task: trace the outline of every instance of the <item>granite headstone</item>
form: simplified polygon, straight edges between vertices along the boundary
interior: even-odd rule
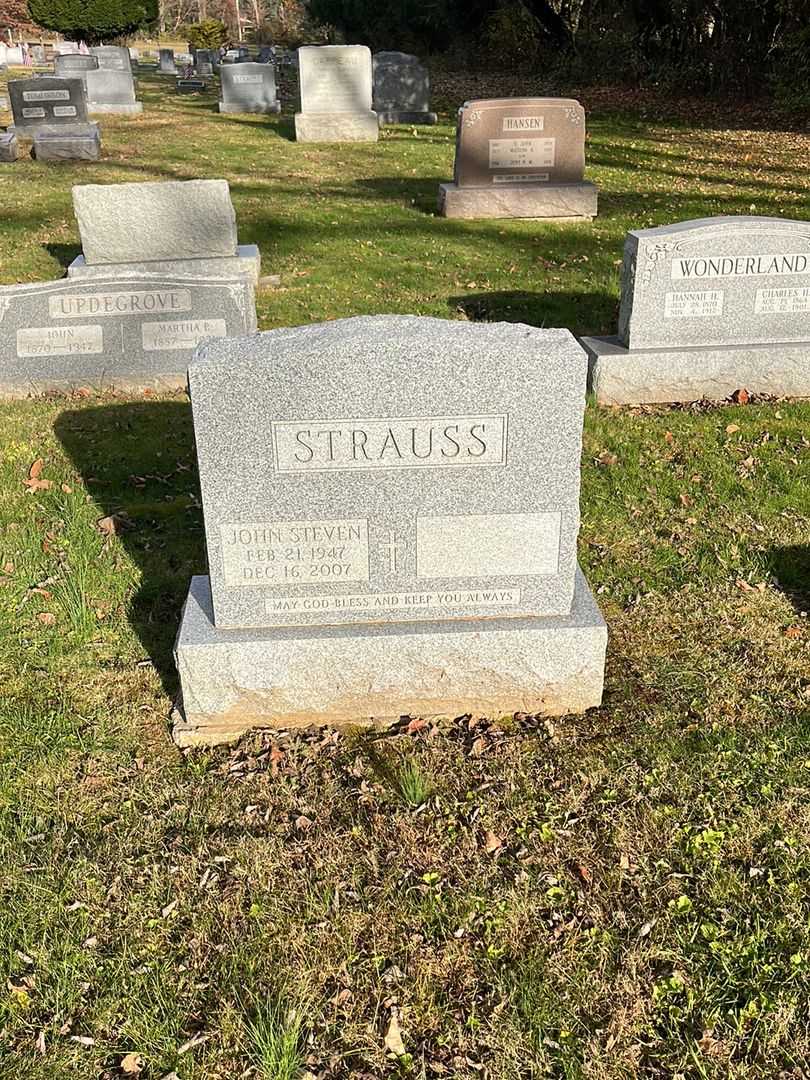
[[[73,127],[87,123],[87,104],[85,88],[81,78],[64,78],[48,76],[40,76],[32,78],[10,80],[8,86],[15,129],[20,134],[26,134],[43,125]]]
[[[414,317],[379,316],[283,330],[202,345],[188,370],[211,576],[193,580],[176,647],[185,711],[174,732],[182,741],[214,741],[234,737],[254,724],[350,723],[409,714],[579,711],[600,702],[607,630],[577,564],[581,440],[587,360],[569,332],[509,324],[477,325]]]
[[[724,216],[628,232],[623,258],[618,336],[582,339],[591,359],[591,385],[599,400],[610,404],[724,399],[739,389],[779,396],[810,396],[810,222],[751,216]]]
[[[67,280],[0,287],[0,394],[11,396],[84,385],[127,387],[184,385],[188,363],[198,343],[208,337],[253,333],[256,327],[252,283],[246,278],[167,278],[157,275],[132,275],[128,278],[113,276],[86,281]]]
[[[298,50],[300,95],[300,111],[295,114],[296,140],[308,142],[378,141],[379,125],[377,115],[372,109],[372,67],[371,52],[365,45],[345,46],[304,46]]]
[[[453,184],[440,184],[439,209],[444,216],[466,218],[519,217],[542,218],[593,218],[597,211],[597,188],[583,179],[585,162],[585,113],[578,101],[560,98],[506,98],[469,101],[460,108],[457,123],[456,149]]]
[[[141,113],[143,109],[142,102],[136,100],[135,82],[128,64],[126,68],[100,67],[96,70],[90,70],[85,73],[85,83],[88,99],[88,109],[89,113],[104,114],[135,115]]]
[[[247,63],[223,66],[220,73],[221,85],[221,98],[218,110],[222,113],[279,113],[281,108],[277,97],[274,65],[269,64]]]
[[[162,74],[177,75],[174,50],[167,48],[159,48],[158,73]]]
[[[430,84],[428,70],[415,55],[393,51],[383,51],[373,55],[373,109],[377,112],[380,124],[435,124],[437,120],[436,112],[430,111]]]

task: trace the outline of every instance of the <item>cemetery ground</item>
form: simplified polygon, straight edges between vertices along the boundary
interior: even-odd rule
[[[176,684],[170,650],[191,574],[206,572],[190,413],[184,394],[130,397],[93,392],[0,404],[0,906],[0,1075],[11,1077],[341,1077],[801,1077],[810,1059],[810,923],[808,911],[810,773],[808,403],[751,401],[715,407],[586,410],[580,557],[610,632],[604,706],[582,718],[455,718],[375,732],[309,732],[285,739],[255,734],[236,747],[179,754],[168,738],[167,717]],[[164,81],[141,77],[142,118],[103,118],[103,161],[90,167],[19,162],[0,173],[2,283],[55,278],[80,249],[69,197],[72,183],[224,176],[230,183],[242,242],[261,245],[265,274],[281,277],[257,294],[262,329],[364,313],[399,312],[568,326],[580,334],[613,332],[622,242],[627,229],[729,212],[808,217],[810,139],[794,132],[598,109],[589,114],[588,175],[600,185],[600,215],[593,224],[445,221],[432,217],[437,185],[452,169],[453,136],[446,102],[438,128],[385,130],[377,146],[304,147],[289,141],[291,118],[218,116],[215,96],[176,99]]]

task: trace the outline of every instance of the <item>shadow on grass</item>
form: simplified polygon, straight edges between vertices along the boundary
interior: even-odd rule
[[[43,245],[45,249],[65,270],[70,264],[82,251],[81,245],[61,243],[47,243]]]
[[[119,535],[125,549],[140,571],[140,584],[128,611],[129,620],[160,676],[167,694],[174,694],[177,682],[171,650],[192,574],[207,573],[207,569],[190,405],[185,399],[115,404],[60,413],[53,428],[99,508],[99,516],[116,515],[126,523]]]
[[[538,327],[603,326],[617,320],[617,299],[606,291],[579,292],[563,291],[533,292],[516,290],[478,293],[448,297],[447,304],[451,312],[461,314],[471,321],[523,323]]]
[[[768,556],[767,565],[769,571],[775,578],[781,591],[785,594],[799,613],[810,611],[810,544],[806,545],[792,545],[772,549]]]

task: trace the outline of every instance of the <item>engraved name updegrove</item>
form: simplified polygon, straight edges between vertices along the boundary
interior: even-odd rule
[[[54,296],[49,299],[49,313],[52,318],[82,318],[89,315],[98,316],[134,315],[191,311],[192,307],[191,292],[185,289],[125,291],[65,294]]]
[[[272,423],[276,473],[302,473],[322,471],[400,469],[435,467],[496,466],[506,464],[508,423],[506,415],[452,416],[412,418],[371,418],[276,421]]]

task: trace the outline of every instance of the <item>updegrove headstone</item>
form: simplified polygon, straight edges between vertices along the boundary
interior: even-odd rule
[[[202,490],[210,577],[193,579],[176,646],[184,712],[174,731],[182,742],[213,742],[235,737],[252,726],[367,722],[404,715],[579,711],[600,703],[607,630],[577,564],[581,438],[587,360],[569,332],[511,324],[470,324],[407,316],[379,316],[283,330],[200,346],[188,375]]]
[[[702,399],[723,400],[738,390],[780,396],[810,397],[810,222],[751,216],[725,216],[628,232],[624,253],[618,333],[616,337],[582,339],[591,359],[591,385],[599,400],[606,403],[676,402]]]
[[[275,70],[272,64],[247,63],[223,66],[220,73],[221,85],[221,98],[218,110],[222,113],[279,113],[281,108],[276,91]]]
[[[469,101],[460,108],[457,123],[456,153],[453,184],[440,184],[439,209],[443,216],[461,218],[593,218],[597,212],[597,187],[583,179],[585,162],[585,113],[578,101],[560,98],[506,98]]]
[[[68,275],[73,278],[107,274],[111,272],[213,275],[217,277],[245,273],[255,282],[259,277],[260,255],[256,245],[238,245],[235,214],[227,181],[214,179],[99,185],[78,185],[73,188],[73,201],[84,252],[68,267]]]
[[[252,283],[246,278],[165,278],[158,275],[132,275],[128,278],[113,276],[86,281],[67,280],[0,287],[0,395],[19,396],[51,389],[66,389],[78,386],[113,386],[124,389],[151,386],[184,386],[188,363],[198,343],[209,337],[252,333],[256,327]]]
[[[296,141],[311,142],[378,141],[379,125],[377,114],[372,111],[372,69],[371,52],[366,46],[353,45],[349,46],[304,46],[298,50],[301,110],[295,114]]]
[[[384,51],[373,55],[373,109],[377,112],[380,124],[435,124],[437,120],[436,112],[430,111],[430,85],[428,71],[416,56],[396,51]]]

